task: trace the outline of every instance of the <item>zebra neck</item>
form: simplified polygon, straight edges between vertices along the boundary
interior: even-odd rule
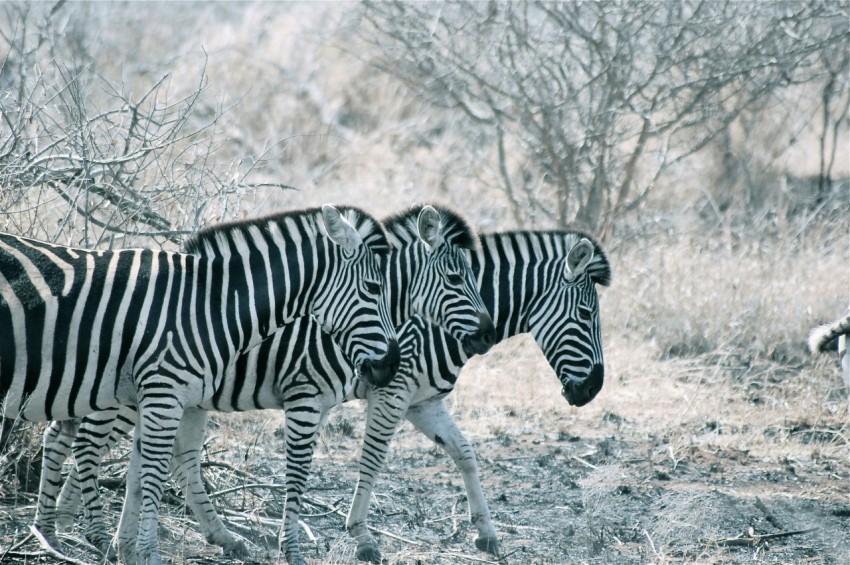
[[[541,294],[550,261],[541,260],[540,253],[535,253],[530,242],[520,234],[511,233],[481,235],[481,248],[471,256],[471,264],[476,275],[480,293],[496,327],[496,336],[497,342],[528,331],[529,306]]]
[[[400,247],[392,247],[384,265],[384,270],[386,285],[385,291],[390,307],[391,323],[398,328],[415,314],[417,309],[413,302],[414,290],[411,288],[427,258],[423,247],[415,244],[405,244]]]
[[[208,246],[205,264],[206,282],[212,306],[208,314],[212,319],[218,318],[233,352],[238,353],[258,345],[279,327],[309,313],[309,307],[320,288],[326,282],[327,262],[335,255],[323,244],[301,238],[293,238],[287,233],[281,238],[272,238],[257,230],[241,240],[231,241],[214,249]]]

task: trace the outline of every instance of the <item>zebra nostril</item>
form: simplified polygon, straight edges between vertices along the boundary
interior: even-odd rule
[[[393,367],[397,368],[400,362],[400,347],[397,339],[390,339],[388,343],[388,348],[387,352],[382,363],[389,367]]]
[[[600,364],[595,364],[592,368],[589,378],[587,380],[587,386],[591,399],[602,389],[604,382],[604,365]]]

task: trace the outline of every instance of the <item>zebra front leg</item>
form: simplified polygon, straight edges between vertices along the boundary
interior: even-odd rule
[[[442,447],[452,458],[462,475],[466,489],[471,521],[478,531],[478,537],[475,542],[478,549],[499,556],[499,547],[496,533],[480,482],[475,454],[471,446],[458,427],[445,405],[443,399],[430,399],[424,402],[411,406],[407,412],[406,417],[418,430]]]
[[[314,400],[305,406],[287,406],[285,413],[286,494],[284,512],[284,555],[288,565],[307,565],[299,546],[300,529],[299,524],[302,497],[305,490],[310,471],[314,449],[327,414],[327,409],[320,409]]]
[[[158,514],[165,482],[168,476],[177,429],[184,410],[175,396],[152,393],[143,396],[139,403],[139,412],[130,464],[127,475],[127,494],[119,526],[118,538],[120,555],[128,565],[162,565],[158,544]],[[150,388],[156,390],[156,384]]]
[[[389,444],[409,405],[412,393],[407,390],[394,392],[386,389],[370,389],[368,396],[367,423],[359,464],[359,476],[346,524],[349,535],[355,539],[357,544],[356,556],[359,560],[374,563],[381,563],[381,554],[377,542],[368,530],[368,517],[371,495],[378,476],[385,462]]]
[[[247,545],[227,529],[213,506],[204,486],[201,474],[201,454],[208,412],[197,408],[190,408],[185,411],[183,419],[180,424],[175,441],[172,465],[173,472],[196,519],[208,542],[222,547],[225,555],[244,557],[249,555]]]
[[[42,474],[40,480],[39,497],[34,522],[34,526],[54,549],[61,552],[61,545],[56,535],[57,515],[56,501],[59,490],[62,484],[62,466],[69,455],[79,421],[66,421],[64,422],[52,422],[45,431],[43,439]]]

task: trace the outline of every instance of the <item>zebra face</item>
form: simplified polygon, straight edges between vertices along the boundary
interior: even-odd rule
[[[326,231],[331,242],[335,244],[335,266],[329,270],[330,276],[315,298],[312,314],[322,326],[325,332],[331,335],[354,364],[364,380],[375,386],[385,386],[392,378],[400,365],[400,353],[395,328],[391,322],[384,282],[379,261],[374,249],[365,244],[357,231],[334,207],[325,205],[322,210]]]
[[[432,248],[418,279],[411,288],[414,298],[414,310],[430,322],[443,328],[462,343],[467,354],[486,353],[495,342],[495,327],[480,295],[471,265],[461,249],[449,244],[445,243],[434,249]]]
[[[571,406],[582,406],[590,402],[602,388],[604,380],[604,365],[598,300],[595,281],[587,269],[593,258],[593,246],[588,240],[582,239],[569,253],[565,265],[556,276],[551,289],[544,293],[545,299],[530,310],[529,329],[555,372],[562,385],[562,394]]]

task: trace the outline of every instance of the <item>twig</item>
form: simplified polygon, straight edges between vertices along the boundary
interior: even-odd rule
[[[7,552],[11,552],[16,550],[24,545],[30,541],[35,535],[31,532],[22,539],[10,547]],[[0,559],[0,562],[2,562],[2,559]]]
[[[450,518],[452,522],[452,531],[448,536],[440,541],[445,542],[452,540],[458,535],[459,529],[459,522],[457,518],[457,507],[459,502],[461,498],[457,497],[453,503],[452,510]]]
[[[38,540],[39,544],[42,549],[44,554],[48,555],[53,558],[74,565],[91,565],[89,562],[83,561],[64,555],[51,547],[40,531],[37,530],[34,526],[30,526],[30,533]],[[42,554],[27,554],[30,556],[39,556]]]
[[[263,489],[279,491],[286,491],[286,485],[270,483],[250,483],[214,492],[209,494],[210,499],[223,496],[227,494],[244,490],[250,490]]]
[[[593,470],[598,470],[598,467],[592,464],[578,456],[574,455],[569,456],[576,461],[584,465]]]
[[[317,540],[315,536],[312,531],[306,523],[299,519],[298,524],[306,533],[310,540],[315,544],[317,544]]]
[[[647,540],[653,553],[657,558],[661,558],[662,557],[658,552],[651,537],[649,533],[646,529],[643,529],[643,533]]]
[[[817,530],[819,528],[809,528],[809,529],[781,532],[770,534],[759,535],[749,532],[738,537],[718,540],[714,543],[725,546],[752,546],[757,545],[766,541],[776,539],[809,533]]]

